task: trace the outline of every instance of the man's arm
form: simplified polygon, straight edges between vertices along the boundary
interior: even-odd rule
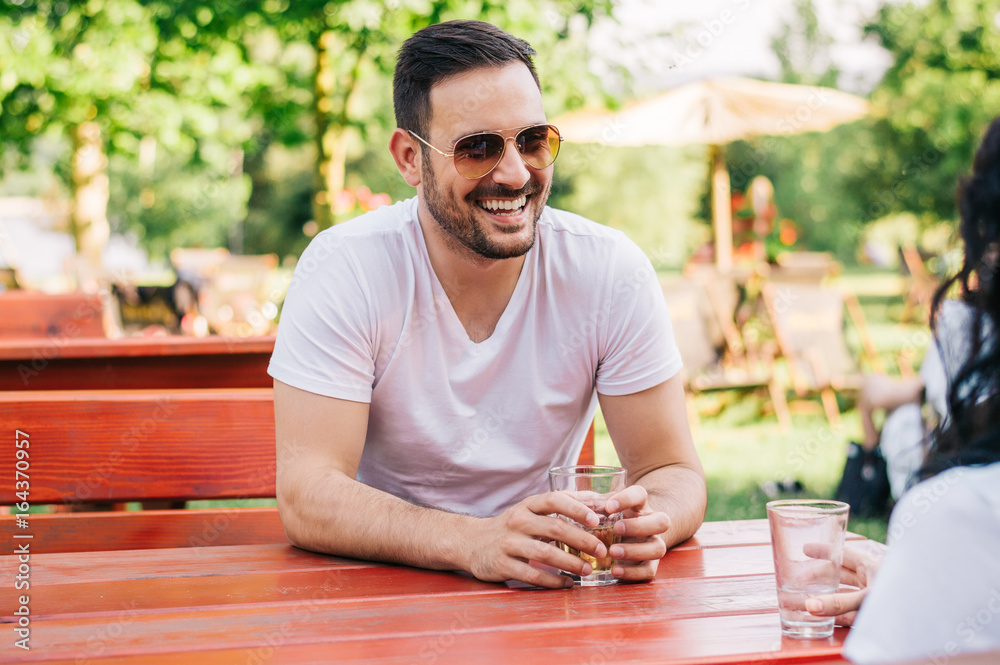
[[[529,497],[493,518],[478,518],[417,506],[355,480],[367,432],[369,404],[316,395],[275,380],[275,409],[278,506],[285,532],[292,544],[305,549],[366,560],[384,561],[439,570],[466,570],[484,581],[520,580],[534,585],[556,588],[572,585],[572,580],[528,565],[529,559],[580,575],[590,574],[590,565],[547,542],[555,539],[599,557],[605,555],[604,546],[596,537],[551,514],[563,514],[582,523],[598,524],[598,517],[589,508],[561,493],[549,493]]]
[[[612,556],[619,560],[615,574],[625,580],[645,580],[654,577],[660,559],[668,548],[689,538],[703,522],[707,501],[704,473],[691,437],[681,377],[678,375],[654,387],[634,394],[619,396],[599,395],[603,415],[622,464],[627,469],[630,487],[619,495],[625,518],[617,528],[626,541],[611,548]]]

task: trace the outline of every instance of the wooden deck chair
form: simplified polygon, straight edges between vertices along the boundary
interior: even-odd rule
[[[845,296],[837,290],[821,286],[768,281],[763,284],[762,295],[781,353],[786,360],[794,391],[801,397],[819,394],[830,425],[839,426],[840,413],[836,398],[837,392],[857,392],[862,385],[862,374],[847,344],[844,333]],[[881,366],[874,352],[874,345],[869,341],[859,305],[854,301],[849,308],[873,368],[879,370]]]
[[[715,320],[717,315],[703,286],[693,279],[682,279],[660,282],[670,314],[675,339],[684,362],[684,389],[690,394],[723,390],[751,391],[767,388],[777,418],[783,430],[789,426],[790,422],[784,389],[777,380],[769,365],[753,367],[745,361],[745,357],[729,358],[724,351],[725,344],[713,345],[708,322]],[[692,422],[697,423],[697,413],[691,410]]]
[[[829,252],[784,252],[776,257],[777,265],[771,268],[767,276],[770,281],[789,283],[820,285],[825,280],[838,274],[841,270],[841,266]]]
[[[720,272],[714,264],[698,266],[694,269],[685,268],[685,275],[698,283],[704,291],[707,298],[707,305],[703,306],[708,317],[707,324],[711,342],[717,348],[724,346],[723,362],[740,365],[746,361],[749,354],[754,357],[753,349],[748,349],[737,323],[737,312],[741,299],[739,284],[745,280],[730,272]]]

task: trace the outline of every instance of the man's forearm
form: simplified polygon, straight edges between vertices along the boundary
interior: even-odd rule
[[[279,492],[279,507],[283,524],[292,543],[304,549],[366,560],[382,561],[440,570],[464,569],[464,551],[468,547],[467,534],[478,518],[414,505],[394,496],[363,484],[337,471],[314,471],[312,478],[299,480],[296,487]]]
[[[670,528],[663,536],[668,548],[686,540],[693,535],[703,522],[707,503],[706,487],[704,478],[700,472],[684,465],[671,465],[652,470],[634,482],[646,489],[650,506],[653,510],[665,512],[670,518]]]

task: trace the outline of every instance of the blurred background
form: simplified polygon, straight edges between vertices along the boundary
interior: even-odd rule
[[[549,119],[595,117],[597,138],[569,134],[557,162],[551,204],[623,230],[646,251],[666,288],[718,262],[718,216],[731,219],[731,294],[723,294],[713,320],[720,333],[713,360],[731,366],[741,352],[759,360],[791,393],[791,429],[776,426],[772,392],[690,391],[697,439],[711,476],[715,516],[762,516],[763,499],[799,484],[814,495],[830,495],[843,467],[843,444],[861,432],[850,390],[836,391],[837,423],[828,404],[793,391],[794,369],[762,297],[765,283],[785,270],[836,291],[858,306],[843,326],[847,349],[861,360],[857,370],[904,375],[917,369],[927,342],[927,294],[955,262],[955,190],[989,121],[1000,109],[1000,10],[988,0],[706,0],[685,5],[649,0],[344,0],[201,0],[2,0],[0,43],[0,290],[102,293],[106,335],[213,334],[248,336],[273,333],[295,260],[316,232],[414,193],[399,177],[386,147],[392,129],[391,78],[397,48],[415,29],[455,17],[490,21],[533,44]],[[635,105],[689,84],[737,77],[841,91],[866,101],[864,114],[832,123],[822,132],[804,130],[805,115],[776,111],[773,127],[722,143],[638,144],[602,130]],[[599,431],[599,456],[614,456],[605,432]]]

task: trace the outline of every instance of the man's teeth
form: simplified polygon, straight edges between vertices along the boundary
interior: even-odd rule
[[[519,210],[524,207],[526,200],[526,196],[522,196],[517,199],[511,200],[501,200],[497,199],[481,200],[477,203],[486,210],[494,211],[503,210]]]

